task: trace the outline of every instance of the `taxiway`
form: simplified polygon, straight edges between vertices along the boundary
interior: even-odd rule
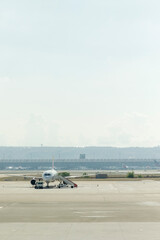
[[[145,180],[143,181],[127,181],[123,182],[119,181],[78,181],[78,188],[66,188],[60,189],[54,188],[38,190],[32,188],[28,182],[0,182],[0,239],[7,240],[32,239],[36,240],[47,239],[65,240],[94,239],[102,240],[103,239],[116,240],[137,239],[146,239],[159,240],[160,232],[160,181]]]

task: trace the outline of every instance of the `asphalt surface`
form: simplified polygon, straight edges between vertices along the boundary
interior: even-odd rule
[[[60,239],[64,240],[95,239],[101,240],[102,239],[116,240],[127,239],[145,239],[160,240],[160,181],[145,180],[145,181],[132,182],[130,181],[120,182],[94,181],[95,182],[86,181],[78,182],[78,188],[65,188],[59,189],[53,187],[49,189],[41,189],[37,190],[31,187],[29,182],[0,182],[0,239],[4,240],[33,239]]]

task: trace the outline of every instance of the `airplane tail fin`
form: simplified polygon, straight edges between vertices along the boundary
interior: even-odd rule
[[[54,169],[54,157],[52,160],[52,169]]]

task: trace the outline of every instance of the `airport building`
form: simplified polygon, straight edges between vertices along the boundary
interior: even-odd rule
[[[54,165],[57,170],[111,170],[121,170],[123,169],[134,170],[143,169],[141,170],[150,169],[155,169],[160,168],[160,160],[148,159],[122,159],[124,160],[118,159],[55,159],[54,161]],[[52,159],[0,159],[0,170],[21,170],[25,169],[36,170],[43,170],[48,169],[52,167]]]
[[[40,147],[0,147],[0,170],[25,169],[38,170],[44,170],[52,167],[53,156],[54,158],[54,165],[57,170],[112,170],[127,169],[131,170],[142,169],[160,169],[160,147],[148,148],[125,148],[103,147],[46,147],[42,146]]]

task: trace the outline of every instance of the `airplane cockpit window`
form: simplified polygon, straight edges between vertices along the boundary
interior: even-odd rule
[[[49,173],[45,173],[44,176],[51,176],[51,174]]]

